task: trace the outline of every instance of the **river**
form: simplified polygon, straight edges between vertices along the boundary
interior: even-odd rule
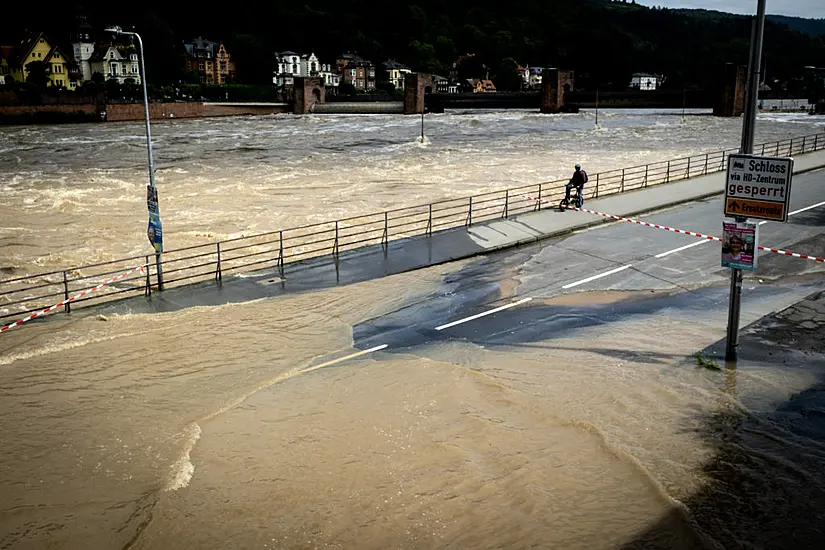
[[[738,146],[742,120],[699,116],[679,117],[671,112],[614,110],[600,112],[600,129],[595,129],[593,112],[570,115],[543,115],[526,111],[494,112],[472,111],[427,115],[425,125],[427,140],[420,144],[420,118],[412,116],[278,116],[166,121],[152,125],[165,248],[170,249],[427,202],[512,186],[569,177],[576,162],[592,173]],[[144,129],[142,123],[116,123],[100,125],[0,127],[0,277],[48,271],[146,253],[146,159]],[[821,132],[821,116],[764,114],[757,125],[756,143]]]
[[[714,452],[693,426],[703,414],[732,404],[714,379],[651,357],[685,357],[717,340],[719,319],[690,322],[665,309],[648,319],[630,316],[604,331],[587,332],[517,349],[487,349],[467,341],[443,341],[426,350],[355,358],[331,368],[308,372],[314,365],[352,353],[356,327],[381,316],[453,291],[471,260],[348,286],[223,306],[188,307],[160,314],[133,313],[128,302],[103,316],[89,310],[0,335],[0,548],[491,548],[495,547],[616,548],[633,540],[669,513],[678,518],[664,547],[693,548],[703,536],[691,527],[680,502],[706,484],[700,467]],[[523,112],[470,112],[428,116],[426,143],[416,143],[419,120],[414,117],[262,117],[164,122],[155,125],[161,206],[170,247],[565,176],[576,161],[592,172],[735,146],[742,121],[615,110],[600,114],[601,130],[594,129],[592,114],[546,116]],[[140,124],[0,128],[0,267],[6,276],[145,252],[144,146]],[[821,118],[778,114],[760,116],[757,142],[821,131]],[[757,387],[806,388],[807,375],[767,374],[747,379]],[[618,354],[609,360],[584,349],[595,340]],[[514,267],[513,282],[499,290],[506,299],[520,283]],[[608,294],[587,299],[608,304],[616,298]]]

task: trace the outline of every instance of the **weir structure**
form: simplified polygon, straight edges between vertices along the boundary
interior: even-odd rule
[[[548,114],[577,112],[581,107],[593,107],[593,93],[575,90],[575,71],[560,69],[546,69],[543,76],[541,90],[537,92],[506,92],[447,94],[438,92],[434,74],[412,73],[405,75],[404,101],[337,101],[327,104],[324,83],[318,77],[295,77],[291,112],[297,114],[317,113],[332,114],[392,114],[419,115],[425,112],[443,112],[446,108],[523,109],[538,108],[539,112]],[[669,90],[610,92],[602,93],[602,103],[605,107],[620,108],[675,108],[688,106],[692,108],[713,108],[713,115],[721,117],[740,117],[744,111],[746,67],[728,63],[720,73],[721,79],[716,90]]]

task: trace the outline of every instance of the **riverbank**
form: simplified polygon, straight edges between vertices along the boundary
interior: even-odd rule
[[[75,123],[143,121],[145,117],[143,102],[133,103],[46,105],[0,106],[0,125],[54,124]],[[161,102],[149,104],[150,120],[189,119],[235,116],[260,116],[292,112],[289,103],[226,103],[204,102]]]

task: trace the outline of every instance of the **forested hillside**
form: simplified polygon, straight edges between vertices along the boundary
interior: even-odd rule
[[[665,74],[665,86],[707,86],[715,79],[724,61],[746,63],[751,25],[747,18],[713,12],[686,12],[649,8],[626,2],[602,0],[412,0],[408,3],[371,0],[306,0],[302,2],[273,1],[250,7],[247,3],[183,3],[148,0],[138,3],[94,1],[59,11],[64,16],[32,19],[53,35],[68,36],[77,13],[85,13],[96,28],[112,23],[135,28],[144,36],[147,49],[147,65],[152,81],[170,82],[181,78],[181,43],[197,36],[224,41],[236,62],[240,80],[250,83],[271,83],[272,53],[289,49],[304,52],[312,50],[329,63],[338,54],[351,49],[376,62],[394,58],[419,70],[445,74],[458,55],[476,53],[477,71],[489,71],[491,76],[503,76],[514,67],[511,59],[522,65],[569,68],[576,70],[581,87],[623,88],[634,71]],[[825,36],[794,31],[784,24],[769,21],[766,28],[765,56],[774,78],[787,79],[798,76],[805,65],[825,66]],[[1,32],[8,34],[11,26],[7,24]]]

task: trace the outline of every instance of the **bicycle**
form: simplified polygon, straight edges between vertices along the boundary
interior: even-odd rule
[[[571,199],[563,198],[560,202],[558,208],[560,212],[564,212],[570,205],[573,200],[577,208],[581,208],[583,205],[583,196],[580,188],[576,187],[572,187],[576,192],[575,197],[571,197]]]

